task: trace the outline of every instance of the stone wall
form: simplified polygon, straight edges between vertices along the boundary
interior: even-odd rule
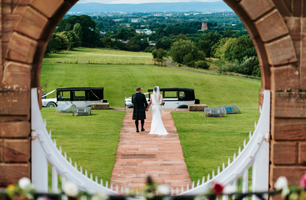
[[[262,90],[271,90],[272,94],[271,115],[271,149],[270,182],[271,188],[279,175],[286,175],[291,183],[298,183],[300,178],[306,171],[306,129],[306,75],[306,22],[306,0],[224,0],[233,9],[244,23],[252,38],[258,54],[262,76],[262,87],[259,92],[259,107],[262,104]],[[30,87],[40,87],[40,78],[41,64],[47,43],[57,24],[69,9],[78,0],[0,0],[1,31],[0,48],[0,135],[0,187],[16,182],[20,178],[24,176],[30,177],[31,158],[30,153],[31,130],[30,125]]]
[[[47,43],[59,21],[76,1],[72,0],[67,1],[61,0],[0,0],[0,14],[1,18],[0,31],[1,36],[0,43],[0,58],[1,62],[0,69],[0,187],[2,187],[15,182],[22,177],[30,177],[31,157],[31,152],[30,99],[30,87],[40,87],[40,76],[41,64]]]

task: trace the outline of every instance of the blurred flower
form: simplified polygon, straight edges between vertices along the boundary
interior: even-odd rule
[[[282,191],[281,196],[285,198],[290,192],[290,191],[288,187],[286,187],[282,189]]]
[[[284,197],[286,197],[290,192],[289,188],[288,187],[288,182],[286,177],[282,176],[280,176],[277,180],[275,184],[274,185],[275,189],[278,190],[282,190],[281,196]]]
[[[299,195],[295,193],[293,193],[289,196],[289,200],[298,200],[299,199]]]
[[[91,200],[107,200],[108,198],[108,196],[103,192],[100,192],[96,193],[96,194],[92,196]]]
[[[223,193],[226,194],[231,194],[236,192],[237,191],[237,187],[233,185],[229,185],[231,184],[227,185],[226,185],[223,190]]]
[[[51,199],[47,196],[46,196],[42,199],[47,200],[53,200]]]
[[[277,179],[277,180],[275,184],[274,185],[275,189],[280,190],[285,189],[283,188],[288,188],[288,182],[286,178],[287,177],[281,176]]]
[[[224,188],[225,187],[220,184],[216,183],[214,183],[212,189],[215,195],[217,196],[221,194],[222,194]]]
[[[13,191],[16,189],[15,185],[10,184],[9,186],[8,184],[8,188],[7,186],[6,190]]]
[[[170,188],[166,185],[160,185],[157,187],[157,191],[159,195],[169,195],[170,193]]]
[[[31,188],[31,182],[29,178],[23,177],[25,178],[21,178],[18,183],[18,184],[21,189],[26,189]]]
[[[16,189],[15,185],[11,185],[13,184],[9,185],[8,186],[6,189],[6,191],[9,197],[13,197],[15,195]]]
[[[77,185],[70,181],[66,181],[63,186],[63,190],[66,195],[72,197],[76,197],[78,194],[78,189]]]
[[[129,195],[130,193],[129,188],[127,186],[125,189],[125,195]]]
[[[300,182],[300,186],[305,189],[306,189],[306,173],[302,178]]]

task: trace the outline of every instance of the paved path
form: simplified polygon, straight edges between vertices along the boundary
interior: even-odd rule
[[[151,112],[147,112],[147,117],[145,125],[146,131],[137,133],[136,134],[134,121],[132,119],[132,112],[127,112],[123,121],[123,125],[120,134],[120,143],[119,141],[116,157],[116,161],[112,173],[111,180],[111,184],[118,185],[119,187],[125,187],[127,186],[131,188],[140,187],[145,183],[146,177],[150,175],[154,181],[160,184],[167,184],[175,189],[175,191],[178,186],[180,191],[182,184],[186,190],[187,183],[191,187],[191,180],[184,159],[181,145],[173,119],[170,112],[162,112],[162,117],[165,127],[169,133],[167,136],[149,135],[152,116]],[[127,155],[132,156],[134,155],[147,156],[155,156],[155,158],[122,158]]]

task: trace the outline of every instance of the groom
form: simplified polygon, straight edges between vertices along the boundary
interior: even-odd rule
[[[138,129],[139,122],[137,121],[141,120],[141,131],[145,131],[144,126],[144,120],[146,119],[146,115],[145,111],[148,106],[148,104],[146,98],[144,94],[142,94],[142,90],[141,87],[137,87],[136,89],[137,93],[133,94],[132,98],[132,102],[134,106],[133,109],[133,120],[135,120],[136,130],[136,132],[139,132],[139,127]]]

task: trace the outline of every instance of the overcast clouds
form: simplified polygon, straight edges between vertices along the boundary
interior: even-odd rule
[[[194,1],[201,2],[214,2],[223,1],[221,0],[81,0],[77,3],[84,3],[95,2],[99,3],[114,4],[132,4],[149,3],[153,3],[174,2],[191,2],[189,1],[196,2]]]

